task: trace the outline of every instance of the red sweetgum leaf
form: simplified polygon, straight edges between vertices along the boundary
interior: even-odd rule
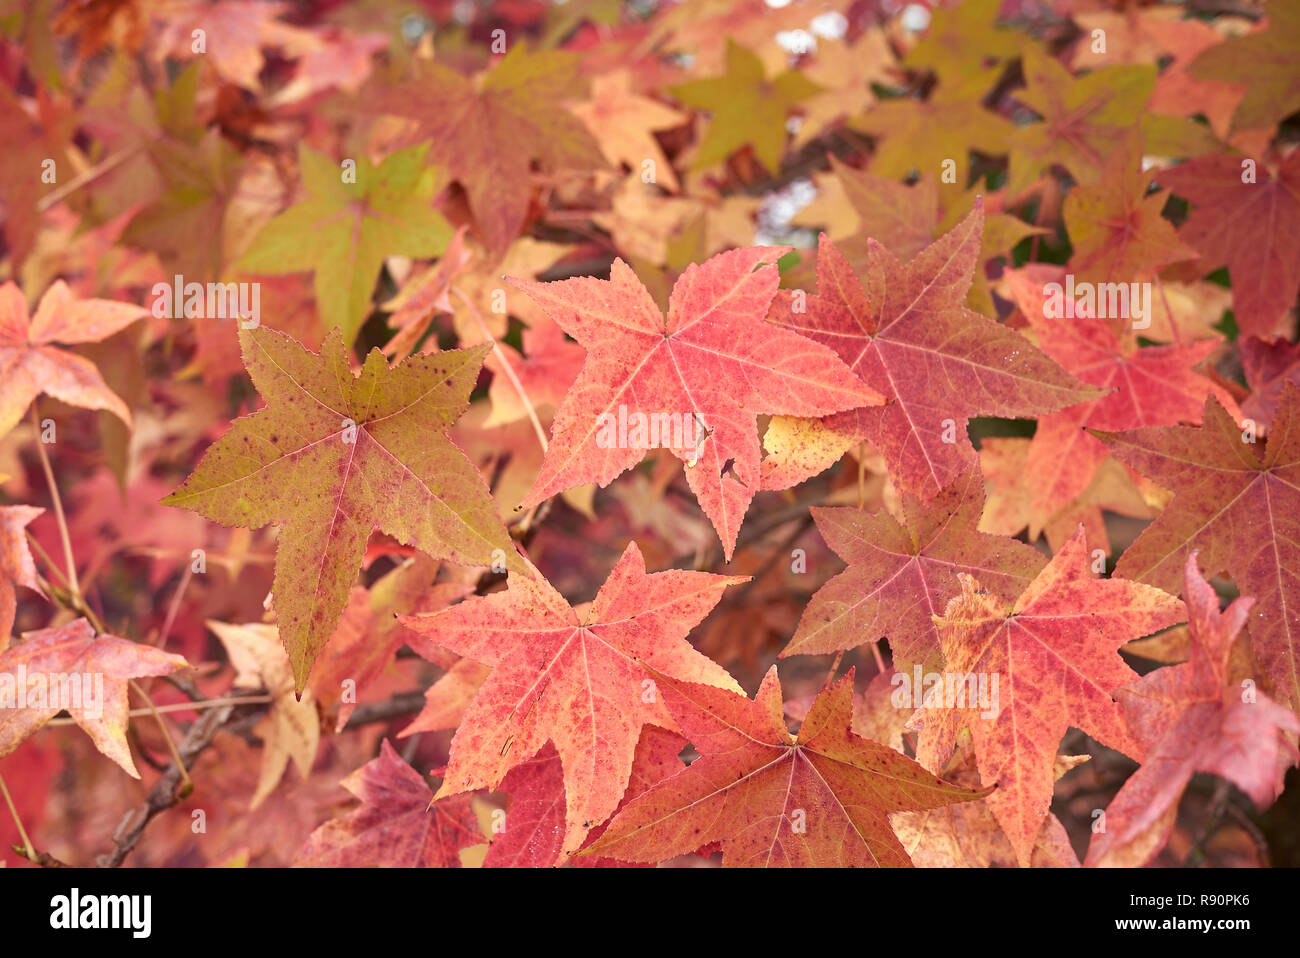
[[[1018,333],[964,306],[979,259],[983,216],[982,202],[974,211],[904,266],[880,244],[869,240],[866,287],[827,236],[821,235],[818,258],[818,295],[807,297],[802,311],[795,291],[781,290],[772,308],[771,321],[832,348],[871,390],[886,397],[886,405],[855,409],[825,421],[832,430],[864,437],[884,456],[892,480],[923,499],[932,498],[978,459],[965,430],[971,416],[1029,417],[1100,396],[1101,391],[1080,383]]]
[[[822,537],[850,566],[819,589],[806,606],[794,636],[781,655],[830,653],[888,637],[896,669],[908,672],[914,663],[933,667],[941,658],[939,637],[931,616],[943,611],[949,601],[961,593],[958,572],[972,575],[1008,602],[1020,594],[1047,562],[1035,548],[1006,537],[976,531],[984,505],[984,484],[978,467],[970,468],[928,504],[903,494],[904,525],[883,509],[873,514],[849,508],[812,508],[812,513]]]
[[[827,347],[763,321],[779,284],[775,263],[788,247],[752,247],[726,252],[686,269],[673,288],[666,318],[628,264],[616,258],[609,281],[585,277],[547,283],[513,280],[564,330],[588,350],[585,364],[554,417],[550,445],[535,484],[521,505],[527,509],[561,491],[594,481],[602,486],[643,459],[653,435],[644,427],[636,439],[635,421],[681,423],[681,428],[657,439],[686,464],[687,481],[717,531],[730,561],[743,517],[760,483],[760,453],[755,421],[758,413],[816,416],[878,400]]]
[[[0,287],[0,437],[9,432],[22,417],[32,400],[42,393],[81,408],[110,411],[130,427],[131,415],[123,401],[108,388],[96,367],[88,360],[52,344],[74,345],[101,341],[148,314],[142,307],[101,299],[77,299],[62,280],[56,281],[42,296],[34,316],[29,317],[26,301],[17,285],[11,281]]]
[[[1095,433],[1120,460],[1174,493],[1174,498],[1119,559],[1114,574],[1176,592],[1184,584],[1181,572],[1191,551],[1199,550],[1202,567],[1210,577],[1227,571],[1242,594],[1254,597],[1250,633],[1258,661],[1284,704],[1300,708],[1300,609],[1294,600],[1300,561],[1300,388],[1287,382],[1262,454],[1251,430],[1239,428],[1215,397],[1206,398],[1202,427],[1176,426]]]
[[[1254,599],[1241,597],[1220,613],[1218,595],[1197,569],[1195,552],[1187,556],[1183,591],[1190,614],[1191,655],[1186,663],[1156,669],[1115,693],[1128,714],[1130,726],[1149,744],[1146,758],[1107,806],[1104,830],[1094,832],[1085,863],[1090,866],[1142,866],[1166,845],[1182,793],[1195,772],[1214,774],[1232,781],[1262,810],[1281,793],[1283,768],[1300,760],[1293,737],[1300,734],[1300,717],[1253,689],[1247,692],[1230,680],[1228,667],[1233,643],[1247,621]]]
[[[26,535],[26,525],[46,510],[37,507],[25,506],[0,506],[0,652],[7,648],[16,613],[16,585],[22,585],[44,596],[44,591],[40,586],[33,558],[29,550]]]
[[[440,797],[480,788],[496,789],[511,769],[535,756],[551,740],[563,764],[566,806],[563,852],[573,852],[584,842],[587,830],[605,821],[625,794],[641,729],[647,724],[675,730],[675,722],[658,697],[653,669],[683,681],[702,682],[738,691],[730,674],[686,643],[685,636],[718,603],[724,589],[747,578],[674,570],[648,575],[638,546],[631,542],[589,608],[581,617],[539,574],[510,574],[506,591],[470,599],[434,615],[401,617],[404,624],[450,650],[493,668],[457,728]]]
[[[991,708],[965,707],[962,701],[947,702],[941,687],[939,701],[922,705],[915,720],[921,731],[917,759],[928,768],[941,770],[953,751],[959,729],[969,727],[982,782],[998,786],[987,802],[1015,849],[1021,866],[1028,866],[1052,797],[1057,750],[1068,727],[1078,727],[1105,745],[1142,760],[1143,748],[1130,732],[1111,691],[1137,677],[1117,653],[1124,643],[1175,624],[1186,617],[1182,602],[1160,590],[1129,581],[1092,578],[1082,526],[1011,605],[984,589],[970,576],[961,574],[962,593],[936,618],[948,675],[973,676],[987,683]]]
[[[890,826],[889,813],[942,806],[977,799],[988,793],[945,783],[890,747],[861,738],[850,730],[853,669],[814,701],[796,737],[789,733],[783,716],[781,686],[773,665],[753,701],[728,690],[662,679],[660,688],[681,729],[701,755],[691,765],[642,794],[618,814],[601,837],[581,853],[637,861],[661,861],[721,841],[724,867],[910,867],[912,863]]]
[[[361,806],[347,815],[325,823],[311,834],[294,863],[299,867],[339,867],[460,868],[459,850],[483,842],[470,795],[435,801],[424,779],[400,757],[386,738],[382,740],[380,755],[348,776],[341,785],[363,802]]]

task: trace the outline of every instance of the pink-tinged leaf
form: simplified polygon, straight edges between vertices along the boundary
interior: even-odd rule
[[[345,816],[329,821],[313,832],[299,854],[295,864],[302,867],[354,867],[441,868],[460,867],[459,850],[483,842],[469,795],[434,801],[426,781],[401,758],[386,739],[382,742],[380,755],[350,775],[340,784],[361,801],[362,806]]]
[[[1167,843],[1181,797],[1193,774],[1201,771],[1233,781],[1262,811],[1281,792],[1283,770],[1300,759],[1293,737],[1300,734],[1300,718],[1262,693],[1231,682],[1228,663],[1234,641],[1247,621],[1254,599],[1238,598],[1221,613],[1217,593],[1198,571],[1194,552],[1186,559],[1184,592],[1190,615],[1191,658],[1185,663],[1156,669],[1115,693],[1129,716],[1130,727],[1139,732],[1149,745],[1146,759],[1121,788],[1105,811],[1106,828],[1093,834],[1085,865],[1141,867]]]

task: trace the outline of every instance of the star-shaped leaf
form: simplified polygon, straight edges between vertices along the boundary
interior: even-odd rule
[[[947,699],[946,681],[934,703],[918,709],[918,760],[928,768],[941,769],[952,753],[960,727],[970,728],[982,782],[998,789],[986,800],[1015,848],[1022,867],[1028,865],[1051,800],[1057,749],[1068,727],[1078,727],[1104,744],[1140,760],[1144,749],[1131,733],[1110,691],[1137,678],[1117,653],[1123,643],[1171,626],[1185,618],[1183,603],[1162,591],[1127,580],[1092,578],[1082,527],[1012,604],[983,589],[971,576],[961,575],[962,592],[937,619],[947,674],[964,678],[960,689],[967,692],[978,678],[990,689],[991,708],[982,709],[973,698]]]
[[[1300,286],[1300,151],[1295,151],[1271,170],[1266,162],[1254,163],[1254,182],[1245,182],[1244,158],[1230,155],[1203,155],[1159,173],[1159,182],[1195,204],[1179,232],[1180,238],[1203,255],[1197,270],[1205,274],[1226,264],[1231,282],[1235,321],[1241,330],[1259,336],[1273,336],[1287,311],[1294,307]]]
[[[819,92],[820,88],[797,70],[788,70],[771,80],[767,79],[762,61],[757,55],[729,39],[726,56],[727,72],[721,76],[693,81],[668,88],[669,92],[684,105],[711,112],[712,118],[696,155],[693,168],[701,169],[723,161],[742,147],[752,144],[756,158],[772,173],[779,170],[786,143],[786,121],[789,111],[800,102]]]
[[[982,797],[986,793],[945,783],[890,747],[858,737],[851,729],[853,669],[814,701],[796,737],[788,731],[782,711],[782,691],[775,667],[770,668],[754,700],[724,689],[662,681],[663,698],[700,756],[690,766],[634,799],[615,817],[604,834],[584,852],[632,861],[661,861],[721,841],[724,867],[911,867],[911,862],[890,826],[889,813],[949,805]]]
[[[430,156],[446,170],[449,178],[462,183],[485,246],[499,256],[523,229],[533,188],[529,162],[536,159],[547,172],[561,169],[588,170],[601,167],[600,150],[580,119],[561,105],[564,99],[580,97],[583,85],[575,53],[557,50],[529,52],[523,43],[516,43],[484,76],[472,80],[442,63],[423,66],[419,77],[382,93],[376,105],[379,111],[416,120],[417,130],[412,139],[430,141]]]
[[[1282,754],[1298,759],[1294,745],[1280,733],[1300,736],[1300,717],[1252,689],[1249,695],[1229,675],[1229,661],[1234,641],[1245,625],[1254,600],[1243,596],[1220,613],[1218,594],[1197,570],[1195,553],[1187,557],[1183,590],[1190,617],[1191,653],[1187,663],[1156,669],[1114,693],[1128,713],[1130,726],[1150,744],[1145,761],[1124,784],[1106,809],[1106,829],[1094,831],[1085,864],[1142,866],[1166,844],[1183,791],[1195,772],[1205,772],[1231,780],[1262,809],[1272,802],[1281,790]]]
[[[1205,573],[1212,576],[1228,571],[1241,592],[1257,600],[1251,618],[1251,638],[1259,663],[1275,687],[1278,700],[1300,708],[1300,585],[1300,388],[1287,382],[1264,449],[1260,451],[1254,429],[1240,428],[1213,395],[1205,401],[1202,427],[1176,426],[1095,433],[1119,459],[1175,494],[1163,512],[1122,555],[1114,573],[1176,593],[1183,584],[1182,572],[1189,554],[1198,549]]]
[[[130,426],[130,411],[119,397],[109,389],[96,367],[83,357],[55,347],[55,343],[71,345],[101,341],[146,315],[146,310],[133,305],[100,299],[78,300],[62,280],[57,281],[43,294],[34,316],[29,318],[28,307],[19,288],[12,281],[0,286],[0,437],[10,431],[19,422],[32,400],[42,393],[81,408],[109,411]]]
[[[362,802],[361,806],[348,814],[325,823],[310,835],[294,863],[301,867],[340,867],[451,868],[460,866],[459,850],[484,841],[468,795],[434,802],[427,782],[400,757],[387,739],[383,739],[380,755],[347,777],[341,785]]]
[[[1296,68],[1296,52],[1300,45],[1300,7],[1288,0],[1270,0],[1267,6],[1267,28],[1244,36],[1231,38],[1204,51],[1188,66],[1187,71],[1194,78],[1244,86],[1245,94],[1232,117],[1232,130],[1239,130],[1274,126],[1300,109],[1300,72]]]
[[[763,321],[779,283],[775,263],[787,247],[751,247],[727,252],[687,269],[674,285],[666,318],[630,267],[616,258],[608,281],[584,277],[548,283],[514,281],[567,333],[588,350],[585,365],[555,415],[550,446],[536,482],[522,504],[526,509],[565,489],[595,481],[602,486],[644,458],[649,445],[665,446],[687,465],[687,479],[731,557],[744,513],[759,487],[760,458],[755,414],[821,415],[879,400],[877,394],[862,385],[828,347]],[[646,425],[636,433],[637,419],[661,424],[656,442]]]
[[[478,469],[447,439],[447,430],[466,408],[488,346],[413,357],[391,369],[377,349],[371,351],[359,374],[352,373],[342,335],[336,328],[327,337],[318,356],[285,335],[262,327],[240,333],[245,366],[268,406],[239,420],[208,450],[193,473],[163,504],[187,508],[221,524],[255,528],[271,523],[284,523],[277,550],[273,596],[280,635],[292,662],[297,689],[302,691],[314,660],[337,624],[372,530],[376,528],[432,556],[465,564],[518,566],[519,560]]]
[[[350,345],[371,309],[371,296],[384,259],[389,256],[432,257],[443,253],[452,235],[451,227],[432,205],[436,184],[435,170],[425,165],[426,147],[421,145],[395,152],[375,168],[365,156],[358,157],[353,171],[304,145],[299,150],[299,167],[307,198],[266,224],[233,269],[255,274],[314,271],[314,290],[323,327],[339,326]]]
[[[981,533],[976,530],[984,504],[984,486],[978,467],[972,467],[928,504],[903,494],[904,525],[883,509],[873,515],[860,510],[815,508],[811,512],[824,539],[850,567],[823,585],[806,606],[795,635],[781,655],[830,653],[888,637],[896,669],[908,671],[914,662],[934,667],[940,657],[940,643],[932,618],[960,593],[958,573],[969,573],[1008,602],[1017,597],[1046,563],[1039,551],[1025,544],[1005,537]]]
[[[563,764],[566,811],[563,851],[570,854],[584,842],[587,830],[606,820],[621,800],[628,784],[638,739],[645,724],[675,730],[675,722],[662,703],[651,669],[682,681],[702,682],[737,691],[739,687],[726,671],[690,646],[683,637],[717,604],[725,587],[747,579],[676,570],[647,575],[640,550],[631,542],[585,614],[580,615],[538,574],[511,574],[507,591],[474,598],[434,615],[402,617],[405,624],[447,648],[493,668],[465,715],[452,742],[448,770],[437,798],[479,788],[495,789],[511,769],[535,756],[549,740],[554,743]]]
[[[139,778],[125,735],[128,723],[128,683],[133,678],[168,675],[190,666],[183,657],[108,634],[98,636],[86,619],[78,619],[65,625],[24,633],[23,640],[0,655],[0,756],[7,755],[64,709],[90,737],[96,748],[134,778]],[[22,677],[28,682],[25,690],[18,688]]]
[[[831,420],[833,428],[867,438],[884,457],[893,481],[924,499],[932,498],[977,459],[966,433],[968,418],[978,415],[1032,417],[1098,396],[1100,391],[1081,384],[1018,333],[967,308],[964,304],[979,258],[983,211],[978,202],[974,211],[905,266],[878,243],[869,240],[866,287],[834,245],[823,233],[818,252],[818,295],[808,296],[802,312],[794,291],[782,290],[772,308],[771,321],[834,349],[867,386],[886,397],[887,405],[857,409]]]

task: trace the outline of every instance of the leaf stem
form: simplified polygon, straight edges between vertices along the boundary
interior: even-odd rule
[[[65,514],[49,458],[40,435],[40,423],[36,400],[32,401],[31,418],[36,431],[35,443],[41,464],[50,490],[67,566],[67,581],[70,591],[78,598],[82,597],[76,570]]]
[[[38,860],[36,852],[22,822],[2,775],[0,777],[0,793],[2,793],[7,804],[12,818],[23,842],[28,860],[34,862]]]

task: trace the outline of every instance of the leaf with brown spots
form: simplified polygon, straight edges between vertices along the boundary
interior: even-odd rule
[[[488,346],[417,356],[390,368],[378,348],[371,351],[358,375],[352,372],[341,332],[333,330],[317,356],[286,335],[260,326],[240,333],[245,365],[268,406],[237,421],[207,452],[191,476],[162,503],[189,509],[221,524],[254,528],[273,523],[284,524],[277,548],[273,594],[280,636],[291,658],[298,691],[305,687],[311,667],[339,620],[371,533],[376,528],[434,557],[464,564],[523,568],[479,471],[447,437],[447,430],[464,411]]]

